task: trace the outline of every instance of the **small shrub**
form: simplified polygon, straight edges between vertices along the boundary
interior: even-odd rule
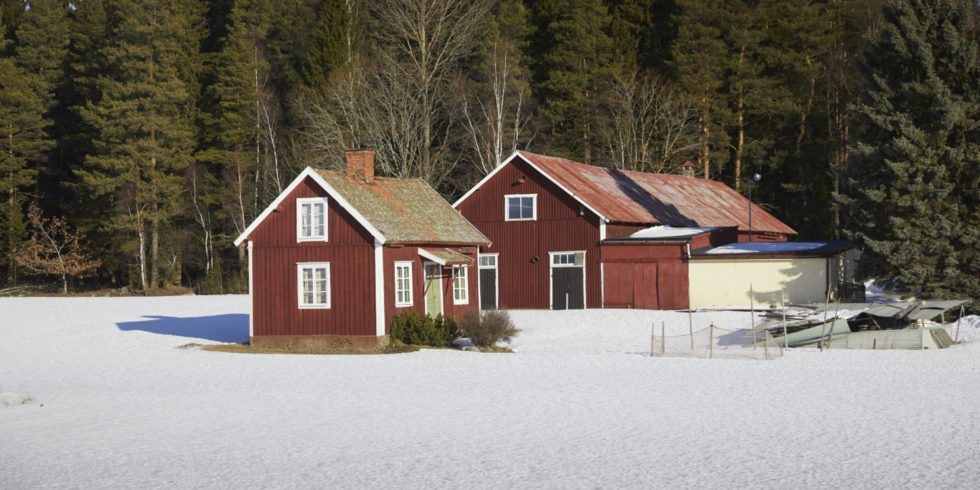
[[[463,335],[469,338],[476,345],[480,347],[490,347],[498,342],[508,341],[519,332],[510,319],[508,313],[498,310],[488,310],[481,314],[475,311],[468,312],[461,318],[459,327]]]
[[[427,314],[423,317],[416,312],[408,312],[394,317],[391,328],[391,339],[410,345],[422,345],[442,347],[447,346],[458,336],[458,328],[453,318],[440,315],[433,317]]]

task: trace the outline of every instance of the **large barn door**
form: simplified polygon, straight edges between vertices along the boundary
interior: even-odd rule
[[[585,271],[584,252],[551,252],[551,271],[552,309],[558,310],[563,309],[585,309]]]
[[[479,281],[480,303],[481,310],[498,309],[498,301],[497,254],[481,254],[479,257]]]
[[[603,267],[605,275],[604,280],[605,307],[613,308],[659,309],[658,272],[658,263],[605,263]]]
[[[635,308],[642,309],[659,309],[658,278],[658,263],[641,263],[635,265],[634,274],[634,300]]]

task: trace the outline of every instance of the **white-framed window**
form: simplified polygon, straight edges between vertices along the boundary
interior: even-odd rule
[[[401,307],[412,306],[413,302],[412,293],[412,262],[395,262],[395,307]]]
[[[536,206],[537,194],[520,194],[518,195],[505,195],[505,221],[536,220]]]
[[[312,241],[327,241],[327,220],[326,215],[328,207],[326,197],[319,197],[315,198],[300,198],[296,199],[297,207],[296,213],[297,217],[297,242]]]
[[[298,306],[302,309],[317,308],[331,308],[330,271],[330,262],[322,263],[297,263]]]
[[[454,304],[468,304],[468,266],[453,266],[454,279],[453,284],[453,300]]]
[[[580,267],[584,265],[585,252],[551,252],[551,265],[554,267]]]
[[[484,254],[479,256],[479,269],[495,269],[497,265],[497,254]]]

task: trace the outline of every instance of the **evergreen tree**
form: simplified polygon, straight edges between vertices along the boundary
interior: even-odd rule
[[[319,22],[316,30],[313,34],[312,46],[307,57],[307,66],[304,72],[305,83],[308,88],[324,87],[331,73],[344,66],[349,67],[353,65],[354,58],[361,48],[363,41],[358,18],[360,14],[360,2],[356,0],[324,0],[318,13]]]
[[[977,38],[976,4],[971,0],[899,0],[884,6],[882,25],[866,40],[862,69],[869,87],[864,97],[854,108],[856,142],[842,200],[851,215],[848,234],[862,246],[861,274],[906,292],[927,297],[959,297],[980,298],[980,241],[980,200],[977,193],[980,186],[980,49]]]
[[[725,81],[725,68],[730,59],[723,36],[722,20],[724,11],[714,2],[703,2],[699,0],[678,0],[678,10],[677,19],[678,33],[671,50],[673,61],[671,66],[675,72],[678,85],[685,88],[699,106],[697,166],[701,169],[703,178],[711,178],[713,172],[712,163],[716,170],[722,166],[714,162],[727,160],[728,136],[724,129],[724,124],[729,118],[727,98],[723,93]]]
[[[103,51],[107,66],[106,73],[99,77],[101,99],[84,110],[85,119],[98,131],[94,154],[89,155],[79,174],[86,189],[94,195],[110,195],[115,200],[105,227],[135,233],[136,243],[127,247],[135,252],[139,270],[139,284],[144,290],[159,287],[160,262],[159,253],[161,234],[177,212],[182,191],[182,174],[189,162],[193,143],[187,111],[192,102],[179,72],[189,63],[189,55],[182,50],[181,42],[193,35],[189,31],[192,24],[179,7],[166,0],[142,1],[120,0],[113,3],[109,16],[112,32],[109,44]]]
[[[42,162],[46,151],[53,146],[47,134],[48,120],[43,116],[52,103],[41,96],[43,87],[34,85],[45,81],[41,78],[28,74],[18,61],[22,53],[27,60],[32,59],[29,50],[15,50],[16,56],[10,56],[9,41],[0,36],[0,126],[2,133],[2,150],[0,154],[0,190],[4,195],[3,203],[0,207],[0,222],[2,237],[0,248],[6,272],[6,280],[13,283],[16,279],[16,269],[13,259],[13,254],[26,238],[26,231],[23,210],[24,199],[23,192],[32,190],[36,178],[38,165]],[[0,18],[0,31],[5,31],[2,18]]]
[[[609,75],[613,57],[613,44],[608,32],[611,19],[604,4],[598,0],[545,0],[537,2],[534,17],[536,28],[537,55],[536,74],[538,81],[537,99],[541,102],[540,112],[549,128],[553,143],[549,151],[591,164],[600,144],[596,137],[600,90]]]

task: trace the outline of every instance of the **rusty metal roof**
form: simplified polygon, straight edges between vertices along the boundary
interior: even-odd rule
[[[359,177],[343,173],[327,171],[317,171],[318,175],[385,237],[387,243],[428,243],[451,244],[474,244],[489,245],[489,240],[452,207],[424,181],[417,179],[399,179],[375,178],[370,185]]]
[[[748,230],[748,199],[721,182],[679,175],[646,173],[591,166],[561,158],[519,151],[519,155],[612,222],[670,225],[676,227],[714,227],[737,226],[739,230]],[[752,204],[752,231],[796,235],[794,230],[758,206]]]

